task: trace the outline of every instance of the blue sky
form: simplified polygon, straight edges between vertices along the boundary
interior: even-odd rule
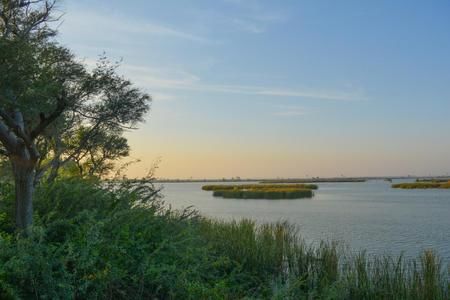
[[[163,177],[267,177],[412,175],[447,174],[450,170],[450,45],[450,1],[260,1],[256,0],[164,1],[67,0],[59,6],[65,14],[60,29],[60,40],[90,65],[103,51],[114,60],[123,59],[120,71],[153,96],[154,102],[146,123],[137,131],[128,134],[134,157],[142,159],[142,163],[130,168],[130,176],[141,176],[155,159],[162,159],[157,175]]]

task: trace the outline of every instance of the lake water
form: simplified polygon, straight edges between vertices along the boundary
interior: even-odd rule
[[[163,191],[166,203],[177,209],[193,206],[205,216],[227,220],[245,218],[250,218],[260,222],[270,222],[286,220],[299,226],[301,236],[309,242],[313,243],[324,239],[340,241],[356,250],[365,249],[370,253],[380,254],[387,253],[398,255],[402,252],[408,256],[415,256],[423,250],[431,248],[438,252],[444,261],[450,262],[450,190],[411,190],[391,189],[391,183],[380,180],[372,180],[364,183],[318,183],[319,188],[312,199],[284,200],[249,200],[214,198],[210,192],[200,190],[203,183],[165,183]],[[405,179],[395,182],[406,182]]]

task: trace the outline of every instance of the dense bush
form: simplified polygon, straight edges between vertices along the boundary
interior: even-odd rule
[[[322,242],[318,247],[311,247],[299,238],[295,227],[286,223],[258,225],[248,220],[228,223],[204,219],[193,211],[187,210],[178,212],[165,209],[155,190],[151,185],[128,181],[107,183],[103,182],[72,179],[37,188],[35,225],[27,236],[15,234],[11,229],[12,187],[2,183],[0,193],[0,299],[244,299],[448,299],[448,275],[439,259],[431,252],[426,252],[416,260],[389,257],[375,258],[363,254],[351,255],[335,243]]]
[[[69,180],[38,188],[35,204],[36,210],[36,225],[27,237],[21,237],[4,230],[0,243],[0,299],[30,298],[47,299],[87,299],[104,298],[127,299],[176,298],[202,298],[204,293],[215,293],[216,279],[206,271],[216,264],[219,270],[221,261],[208,254],[200,239],[200,235],[194,233],[195,226],[189,225],[199,220],[191,211],[173,212],[162,209],[161,204],[151,187],[124,183],[113,186],[105,186],[97,182]],[[8,200],[2,197],[1,203]]]

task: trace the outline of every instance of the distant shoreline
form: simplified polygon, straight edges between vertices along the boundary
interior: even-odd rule
[[[384,177],[344,177],[314,178],[246,178],[226,178],[218,179],[220,178],[210,179],[157,179],[153,182],[158,183],[193,183],[197,182],[201,183],[206,182],[252,182],[275,183],[340,183],[363,182],[370,180],[380,180],[407,179],[422,179],[420,180],[429,179],[439,179],[448,178],[448,176],[388,176]]]

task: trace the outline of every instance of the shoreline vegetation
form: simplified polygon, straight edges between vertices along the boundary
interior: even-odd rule
[[[450,189],[450,181],[433,181],[429,180],[431,181],[419,181],[411,183],[404,183],[394,184],[393,183],[392,188],[405,189]]]
[[[270,199],[274,200],[279,199],[291,199],[312,198],[314,194],[312,190],[318,189],[318,185],[306,184],[251,184],[247,185],[206,185],[202,187],[202,190],[207,191],[213,191],[213,197],[220,197],[230,199]]]
[[[0,220],[0,299],[7,299],[192,299],[433,299],[440,300],[449,299],[449,264],[441,260],[435,252],[427,250],[415,258],[394,255],[372,256],[363,251],[354,253],[339,242],[325,241],[312,245],[305,242],[299,234],[298,228],[286,222],[257,225],[254,221],[248,220],[225,222],[202,217],[194,210],[176,211],[166,207],[153,188],[145,182],[118,182],[112,183],[74,178],[58,180],[50,185],[43,184],[38,187],[35,201],[36,221],[28,236],[18,237],[11,226],[14,188],[12,184],[0,183],[0,202],[2,214]]]

